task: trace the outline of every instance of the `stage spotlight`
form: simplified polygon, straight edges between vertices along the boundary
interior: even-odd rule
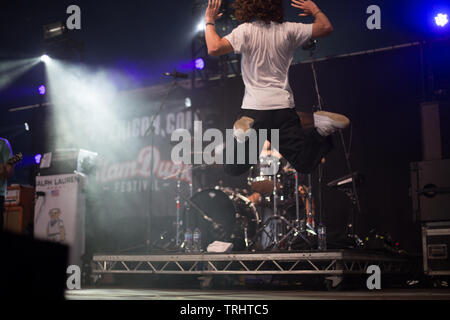
[[[24,122],[25,131],[29,132],[28,131],[30,130],[29,125],[27,122],[25,124]]]
[[[190,108],[192,106],[192,102],[190,98],[188,96],[185,100],[185,104],[186,108]]]
[[[35,162],[35,164],[38,164],[39,165],[41,161],[42,157],[42,155],[40,154],[36,154],[34,158]]]
[[[435,18],[436,25],[441,27],[445,27],[448,23],[448,15],[443,13],[439,13]]]
[[[201,58],[199,58],[195,60],[195,68],[199,70],[203,70],[205,67],[205,61]]]
[[[50,61],[50,57],[46,54],[45,54],[41,56],[40,60],[45,63],[51,62]]]
[[[40,95],[45,95],[46,91],[46,89],[45,85],[41,85],[40,87],[39,85],[38,91]]]
[[[205,24],[202,20],[202,22],[198,23],[197,28],[197,32],[201,32],[205,31]]]

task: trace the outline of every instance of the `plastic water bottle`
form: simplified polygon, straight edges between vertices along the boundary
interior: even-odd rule
[[[323,251],[327,249],[326,236],[326,228],[324,225],[320,224],[318,228],[318,250],[319,250]]]
[[[197,228],[194,230],[193,239],[193,251],[196,252],[200,252],[202,251],[201,244],[201,232],[199,228]]]
[[[190,228],[187,228],[184,237],[184,246],[185,252],[192,252],[193,244],[193,236],[192,232]]]

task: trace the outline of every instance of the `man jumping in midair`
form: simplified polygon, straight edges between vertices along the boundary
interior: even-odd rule
[[[236,0],[233,4],[236,19],[243,23],[222,39],[215,30],[215,21],[223,15],[219,11],[222,0],[210,0],[205,15],[205,35],[209,55],[218,56],[234,52],[242,55],[242,76],[245,86],[245,95],[243,100],[241,117],[234,125],[237,141],[246,141],[238,135],[251,129],[279,129],[279,151],[299,173],[311,173],[331,148],[329,136],[337,130],[346,128],[350,123],[348,118],[338,114],[320,111],[314,114],[314,128],[302,128],[301,121],[295,110],[293,93],[289,85],[288,72],[296,49],[312,38],[327,36],[332,33],[333,28],[328,18],[313,1],[293,0],[290,5],[303,11],[298,16],[313,16],[315,21],[311,24],[284,22],[283,0]],[[238,175],[246,172],[251,164],[243,165],[225,165],[225,171],[233,175]]]

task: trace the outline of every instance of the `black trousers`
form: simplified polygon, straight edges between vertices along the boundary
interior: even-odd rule
[[[248,117],[254,119],[252,128],[256,130],[264,129],[268,130],[268,140],[271,140],[270,130],[275,129],[279,129],[279,152],[299,173],[306,174],[313,172],[316,167],[332,148],[332,144],[331,137],[324,137],[319,134],[315,128],[310,128],[306,129],[302,128],[301,122],[299,117],[294,109],[264,110],[266,111],[254,110],[247,110],[243,109],[239,117]],[[225,164],[224,169],[226,173],[235,176],[246,173],[252,165],[249,161],[249,141],[245,142],[246,158],[245,164],[237,164],[237,156],[238,143],[236,140],[235,147],[235,160],[234,164]],[[262,150],[258,140],[258,152],[257,159]]]
[[[0,232],[4,231],[3,230],[3,219],[5,208],[4,203],[5,205],[5,197],[1,196],[0,197]]]

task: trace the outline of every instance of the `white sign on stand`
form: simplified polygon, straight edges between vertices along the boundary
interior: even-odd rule
[[[36,177],[36,191],[37,197],[35,207],[34,236],[39,239],[61,243],[69,246],[70,253],[68,264],[81,266],[81,257],[84,253],[85,245],[85,229],[84,225],[85,207],[85,196],[82,191],[83,177],[77,174],[64,174],[66,175],[43,176]]]

